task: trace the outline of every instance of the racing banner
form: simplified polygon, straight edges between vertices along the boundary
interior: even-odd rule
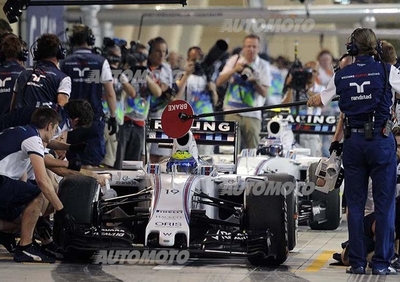
[[[304,133],[305,134],[313,134],[326,135],[333,134],[336,130],[336,125],[338,120],[338,116],[330,115],[332,116],[314,115],[293,115],[289,114],[284,116],[278,115],[282,121],[288,122],[289,126],[293,132],[293,133],[298,134]],[[266,119],[264,125],[266,125],[269,120],[270,119]],[[267,126],[263,126],[264,131],[266,131],[266,127]]]
[[[191,130],[195,139],[197,144],[214,144],[218,143],[220,145],[235,145],[236,140],[237,128],[237,122],[221,121],[216,121],[194,120]],[[147,126],[146,142],[157,142],[172,143],[172,139],[170,138],[162,131],[161,120],[157,119],[149,119]]]

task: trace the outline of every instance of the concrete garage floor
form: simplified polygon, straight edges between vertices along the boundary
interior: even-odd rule
[[[121,265],[99,265],[83,263],[71,263],[57,262],[53,264],[26,263],[22,264],[13,262],[12,257],[4,248],[0,248],[0,281],[4,282],[13,281],[46,282],[50,281],[61,282],[71,281],[75,282],[88,281],[108,281],[173,282],[177,281],[188,282],[250,282],[263,281],[267,282],[284,281],[304,281],[327,282],[331,281],[366,282],[400,281],[400,275],[394,276],[372,276],[369,269],[367,275],[346,275],[344,266],[330,265],[335,262],[332,258],[332,254],[340,249],[340,243],[347,239],[347,229],[345,221],[336,231],[314,231],[304,226],[299,226],[299,235],[297,247],[291,253],[285,264],[276,269],[259,267],[253,267],[246,263],[245,259],[240,258],[224,259],[191,259],[184,265],[131,265],[127,264]]]

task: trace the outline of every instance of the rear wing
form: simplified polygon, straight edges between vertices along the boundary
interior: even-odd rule
[[[234,156],[238,155],[238,138],[237,140],[238,123],[230,121],[216,121],[194,120],[191,130],[196,141],[197,145],[234,146]],[[159,143],[160,146],[172,148],[173,139],[169,137],[163,132],[160,119],[149,119],[146,125],[146,143]]]
[[[320,115],[297,115],[287,114],[279,115],[279,112],[277,115],[282,117],[286,121],[288,122],[290,127],[294,134],[308,134],[329,135],[333,135],[336,130],[336,124],[340,117],[333,115],[326,116]],[[263,121],[262,132],[260,135],[263,136],[267,135],[267,124],[270,119],[266,117]]]

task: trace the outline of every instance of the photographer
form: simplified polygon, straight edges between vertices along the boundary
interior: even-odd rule
[[[179,80],[177,82],[179,89],[185,88],[185,99],[192,107],[195,115],[213,112],[213,106],[215,106],[218,100],[215,83],[210,82],[200,62],[204,59],[204,55],[200,47],[195,46],[189,48],[187,55],[187,63],[183,77]],[[203,145],[198,145],[199,155],[213,155],[213,146]],[[213,116],[205,119],[208,120],[214,120]]]
[[[306,100],[310,97],[320,92],[326,88],[316,82],[318,75],[318,63],[314,61],[310,61],[305,64],[304,68],[292,68],[287,78],[285,86],[287,90],[283,99],[282,103],[296,102]],[[316,134],[302,134],[299,139],[300,146],[311,149],[311,157],[317,157],[321,156],[321,143],[320,136]],[[321,108],[317,107],[307,108],[307,106],[298,106],[291,109],[291,114],[302,115],[321,115]]]
[[[162,92],[160,87],[150,76],[147,67],[147,50],[143,44],[136,44],[133,50],[131,47],[131,53],[127,54],[125,67],[129,68],[133,74],[131,84],[134,90],[133,95],[128,95],[123,98],[124,110],[123,124],[118,133],[118,144],[115,165],[113,166],[117,169],[122,169],[122,164],[124,160],[128,160],[137,161],[141,160],[142,154],[145,144],[145,124],[149,111],[151,97],[160,97]]]
[[[255,35],[248,35],[244,38],[243,45],[243,49],[240,55],[232,56],[228,61],[219,76],[216,82],[216,86],[220,86],[229,80],[229,84],[224,101],[224,110],[232,110],[253,107],[263,106],[265,102],[269,87],[271,83],[269,63],[259,58],[258,54],[260,49],[260,38]],[[242,148],[257,148],[260,139],[259,136],[261,129],[261,112],[250,112],[246,113],[227,115],[224,119],[228,121],[239,121],[239,128],[238,139],[242,144]]]

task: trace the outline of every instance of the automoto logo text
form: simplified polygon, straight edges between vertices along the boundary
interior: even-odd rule
[[[155,70],[151,72],[148,69],[144,70],[140,69],[136,70],[126,69],[127,70],[116,69],[112,69],[111,71],[113,79],[122,82],[128,81],[133,84],[136,83],[146,83],[146,76],[155,77],[160,77],[160,70]],[[90,83],[104,83],[108,81],[104,81],[100,73],[100,70],[94,70],[89,73],[87,78],[81,78],[75,81]],[[180,80],[184,74],[184,71],[177,69],[179,70],[173,70],[172,73],[173,81]]]
[[[219,184],[219,195],[235,196],[239,196],[246,192],[247,196],[251,194],[256,196],[265,195],[287,195],[291,194],[295,190],[305,196],[310,195],[315,189],[316,185],[312,182],[301,182],[297,183],[289,182],[263,181],[254,179],[256,180],[250,180],[246,182],[246,187],[241,187],[236,185],[232,185],[223,183]]]
[[[175,262],[178,264],[184,264],[189,260],[190,254],[188,250],[146,250],[142,251],[136,250],[128,251],[130,250],[99,250],[94,256],[93,264],[122,264],[126,263],[131,264],[172,264]]]
[[[262,19],[224,19],[220,28],[220,32],[226,32],[235,33],[244,31],[248,33],[271,32],[270,33],[276,32],[280,32],[284,33],[289,32],[302,32],[306,33],[311,31],[315,25],[315,21],[312,19],[294,19],[290,18],[282,19],[280,18],[276,19],[273,18],[268,20]]]

